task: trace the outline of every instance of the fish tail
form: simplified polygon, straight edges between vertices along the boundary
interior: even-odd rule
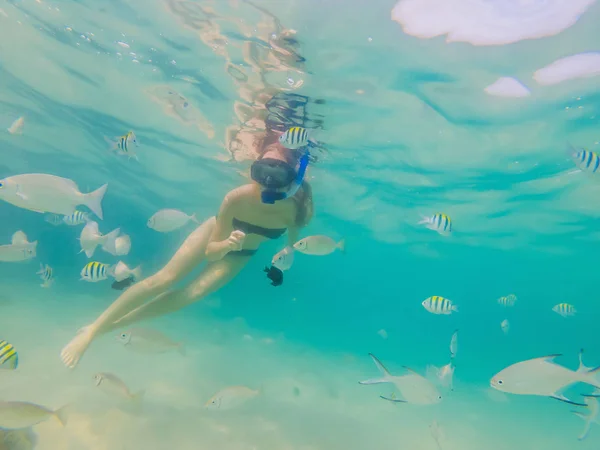
[[[109,151],[114,151],[114,150],[118,149],[117,143],[118,145],[118,140],[112,139],[106,136],[103,136],[104,139],[107,144],[109,145],[108,150]]]
[[[120,227],[108,233],[102,237],[102,248],[109,253],[116,254],[116,240],[120,233]]]
[[[84,198],[83,202],[99,219],[103,220],[103,213],[101,203],[106,192],[108,185],[109,184],[105,184],[93,192],[87,194],[83,194]]]
[[[336,247],[343,253],[347,252],[346,251],[346,244],[345,239],[341,239],[337,244]]]
[[[40,263],[40,270],[35,274],[39,275],[43,274],[45,269],[44,265]]]
[[[190,220],[198,224],[200,224],[200,223],[197,218],[195,213],[194,213],[190,216]]]
[[[54,415],[63,427],[66,426],[68,418],[69,411],[69,405],[64,405],[64,406],[58,409],[54,412]]]
[[[582,372],[583,377],[581,381],[587,384],[589,384],[599,389],[600,389],[600,366],[591,369],[586,372]]]
[[[456,312],[460,311],[459,310],[458,306],[457,305],[453,305],[451,308],[451,311]]]
[[[137,281],[142,278],[142,267],[140,264],[139,266],[132,270],[131,272],[134,277],[135,281]]]
[[[430,224],[431,222],[431,221],[430,217],[424,216],[426,215],[421,215],[421,220],[416,224],[419,225]]]
[[[392,376],[382,363],[376,358],[373,354],[369,353],[375,364],[382,374],[382,377],[380,378],[369,379],[364,381],[359,382],[359,384],[365,385],[385,383],[391,382]]]

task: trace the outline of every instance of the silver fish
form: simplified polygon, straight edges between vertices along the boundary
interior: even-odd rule
[[[5,262],[16,262],[25,261],[36,257],[37,241],[29,242],[25,233],[21,231],[16,231],[12,237],[11,244],[4,245],[0,245],[0,261]]]
[[[133,328],[117,335],[117,340],[127,348],[139,353],[158,354],[176,350],[181,354],[185,356],[185,348],[183,343],[174,341],[160,331],[148,328]]]
[[[358,383],[365,385],[384,383],[392,383],[400,392],[404,398],[404,400],[395,399],[381,396],[383,399],[394,402],[412,403],[414,404],[427,405],[441,402],[442,396],[433,384],[423,376],[406,367],[403,368],[410,373],[402,376],[392,376],[389,372],[377,358],[373,354],[369,354],[382,374],[381,378],[365,380]]]
[[[218,392],[206,402],[205,407],[208,409],[217,409],[222,410],[231,409],[239,406],[249,400],[259,395],[260,391],[251,389],[245,386],[233,386],[222,389]]]
[[[134,403],[140,403],[144,395],[145,391],[140,391],[136,393],[132,393],[124,382],[117,376],[111,373],[97,373],[94,377],[95,385],[104,392],[114,397],[128,400]]]
[[[28,402],[12,401],[0,401],[0,428],[7,429],[18,429],[27,428],[54,417],[64,426],[67,420],[66,413],[66,406],[55,411],[49,409],[43,406]]]
[[[554,359],[561,355],[553,355],[537,358],[516,363],[502,370],[491,379],[490,383],[491,387],[503,392],[521,395],[547,396],[565,402],[581,406],[586,405],[574,402],[563,396],[560,392],[572,384],[578,382],[589,384],[600,389],[599,367],[591,369],[582,364],[582,350],[579,355],[580,363],[578,370],[574,371],[554,363]]]

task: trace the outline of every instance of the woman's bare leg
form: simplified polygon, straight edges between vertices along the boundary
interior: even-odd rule
[[[142,305],[149,300],[166,291],[175,283],[190,273],[192,269],[202,262],[205,257],[205,252],[216,221],[214,217],[207,220],[191,233],[165,267],[150,277],[143,280],[127,289],[105,312],[101,314],[95,322],[81,329],[75,337],[61,352],[61,359],[67,367],[74,368],[97,334],[101,334],[105,328]]]
[[[104,333],[123,328],[137,322],[158,317],[172,313],[191,304],[201,300],[222,287],[234,278],[245,266],[249,260],[249,256],[229,255],[219,261],[209,263],[199,276],[184,289],[173,290],[162,294],[153,300],[142,305],[112,324],[103,328]]]

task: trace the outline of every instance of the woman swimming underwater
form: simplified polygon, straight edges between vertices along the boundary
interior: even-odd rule
[[[312,190],[304,177],[309,160],[308,147],[291,150],[283,146],[278,140],[281,133],[268,130],[258,147],[260,156],[251,166],[251,177],[253,182],[234,189],[225,196],[217,216],[207,220],[190,234],[168,263],[155,274],[130,287],[90,325],[85,326],[61,352],[61,359],[67,367],[74,368],[90,345],[96,337],[139,321],[169,314],[200,300],[224,286],[238,274],[265,240],[279,238],[287,231],[287,242],[290,247],[298,240],[300,228],[307,225],[313,214]],[[207,264],[197,278],[183,289],[170,289],[206,259]]]

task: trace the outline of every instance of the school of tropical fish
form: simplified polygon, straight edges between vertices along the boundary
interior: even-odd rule
[[[131,237],[122,233],[120,228],[100,231],[98,220],[103,220],[102,201],[109,185],[105,184],[90,192],[82,193],[74,181],[49,174],[19,174],[0,179],[0,200],[19,208],[42,214],[43,220],[55,226],[82,227],[78,238],[82,252],[90,259],[100,250],[112,256],[127,256],[132,248]],[[575,413],[584,420],[584,429],[578,439],[583,439],[589,434],[591,424],[598,422],[600,391],[600,367],[592,368],[583,365],[583,351],[579,354],[580,366],[575,372],[553,361],[560,355],[547,355],[517,362],[499,371],[488,383],[494,389],[507,394],[550,397],[580,408]],[[392,374],[374,354],[370,356],[379,373],[379,377],[360,381],[360,385],[391,384],[396,392],[381,398],[389,402],[419,405],[433,405],[444,401],[444,390],[454,391],[455,360],[458,350],[458,329],[451,336],[449,362],[442,366],[427,365],[425,375],[405,366],[400,374]],[[325,235],[312,235],[301,239],[275,254],[265,271],[275,287],[283,283],[283,273],[291,268],[296,252],[310,256],[326,256],[337,252],[346,253],[345,239],[337,240]],[[64,426],[68,418],[68,406],[54,410],[38,404],[18,401],[0,401],[0,428],[6,431],[26,429],[53,417]],[[130,328],[115,335],[117,342],[130,351],[148,355],[158,355],[171,352],[186,356],[184,343],[175,341],[160,331],[149,328]],[[88,262],[80,271],[80,280],[95,283],[113,278],[112,289],[123,290],[142,279],[142,267],[130,268],[123,260],[112,264],[97,259]],[[114,373],[100,372],[94,375],[92,385],[107,395],[126,403],[140,411],[145,391],[132,392],[126,383]],[[235,408],[261,395],[262,389],[253,389],[246,386],[228,386],[218,391],[205,403],[208,410],[222,410]],[[197,216],[175,209],[161,209],[148,218],[146,226],[159,233],[170,233],[191,223],[198,224]],[[17,263],[35,258],[38,241],[32,241],[19,229],[12,236],[10,243],[0,245],[0,261]],[[115,153],[138,160],[139,141],[133,130],[119,137],[107,140]],[[421,302],[425,311],[433,315],[448,316],[459,312],[459,306],[444,296],[432,295]],[[280,143],[291,150],[312,145],[311,130],[292,126],[279,137]],[[415,223],[449,238],[455,232],[452,219],[446,214],[437,212]],[[600,159],[596,153],[583,149],[570,148],[568,152],[581,172],[597,173]],[[18,370],[19,353],[9,341],[0,340],[0,369]],[[580,399],[566,398],[562,391],[578,381],[596,389]],[[42,263],[37,274],[41,280],[41,287],[51,289],[55,281],[54,269],[47,263]],[[575,316],[576,308],[568,303],[560,303],[550,309],[565,318]],[[497,303],[504,308],[514,308],[517,302],[515,293],[497,298]],[[20,117],[8,130],[10,134],[22,134],[24,119]],[[435,421],[431,428],[432,435],[440,448],[440,429]],[[511,328],[508,318],[499,323],[503,333],[508,334]],[[377,332],[383,339],[387,339],[387,332],[382,329]]]

